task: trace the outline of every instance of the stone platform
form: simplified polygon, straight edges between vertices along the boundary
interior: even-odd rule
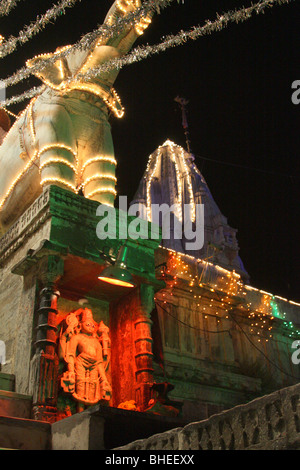
[[[132,411],[96,405],[83,412],[74,415],[52,424],[52,450],[107,450],[131,442],[137,438],[148,437],[160,432],[176,428],[183,425],[179,419]]]
[[[23,450],[108,450],[118,446],[125,445],[139,438],[147,438],[151,436],[183,425],[178,419],[164,417],[97,405],[87,410],[52,424],[44,422],[4,416],[0,416],[0,449]]]

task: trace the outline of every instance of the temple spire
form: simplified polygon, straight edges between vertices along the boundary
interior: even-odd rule
[[[190,139],[188,122],[187,117],[187,105],[189,101],[182,97],[177,96],[174,100],[174,101],[178,103],[181,109],[182,115],[182,124],[184,131],[186,142],[187,152],[192,156],[191,144]]]

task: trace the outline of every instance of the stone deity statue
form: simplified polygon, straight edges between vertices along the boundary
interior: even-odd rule
[[[60,347],[67,369],[62,376],[61,381],[61,385],[64,391],[71,394],[78,403],[84,405],[92,405],[97,403],[102,400],[110,401],[112,390],[106,375],[106,369],[109,363],[109,358],[110,342],[107,328],[102,321],[98,324],[94,321],[92,311],[86,308],[73,313],[69,314],[66,319],[67,328],[63,332],[60,339]]]
[[[81,191],[85,197],[112,206],[115,198],[115,171],[116,163],[109,119],[111,113],[120,118],[124,112],[120,99],[113,86],[119,71],[113,68],[91,79],[76,81],[77,76],[112,59],[121,57],[129,51],[136,40],[148,26],[152,19],[147,17],[134,24],[115,27],[115,32],[108,38],[99,38],[94,42],[89,50],[74,49],[64,58],[58,60],[34,73],[45,84],[42,92],[31,100],[28,106],[12,126],[0,148],[0,230],[6,231],[42,191],[45,186],[54,184],[76,192]],[[103,23],[114,27],[120,18],[124,18],[141,6],[141,0],[117,0],[113,4]],[[54,58],[61,50],[35,57],[27,62],[27,67],[31,68],[47,58]]]

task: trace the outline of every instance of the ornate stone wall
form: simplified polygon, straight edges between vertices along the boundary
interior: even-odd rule
[[[144,440],[139,440],[118,449],[125,450],[285,450],[300,449],[300,427],[299,423],[300,415],[300,383],[252,401],[245,405],[241,405],[229,410],[213,416],[204,421],[192,423],[184,427],[158,434]]]

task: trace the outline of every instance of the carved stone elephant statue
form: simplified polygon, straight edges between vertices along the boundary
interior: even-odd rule
[[[150,16],[142,19],[137,23],[123,26],[121,31],[116,27],[113,35],[105,39],[98,37],[89,50],[74,49],[66,56],[43,68],[35,75],[41,79],[44,85],[42,92],[32,100],[8,132],[0,148],[0,229],[3,233],[40,194],[45,186],[53,184],[63,187],[75,192],[81,191],[85,197],[109,205],[113,205],[116,193],[115,188],[116,180],[115,173],[116,163],[109,119],[111,113],[120,118],[125,114],[119,97],[112,87],[118,74],[118,69],[112,69],[89,80],[76,80],[76,76],[113,58],[120,57],[128,52],[138,37],[148,26],[151,21]],[[116,25],[119,18],[123,18],[141,5],[141,0],[116,0],[110,9],[103,23],[110,25]],[[35,57],[27,62],[27,67],[31,68],[45,58],[58,55],[61,49],[53,53]]]

